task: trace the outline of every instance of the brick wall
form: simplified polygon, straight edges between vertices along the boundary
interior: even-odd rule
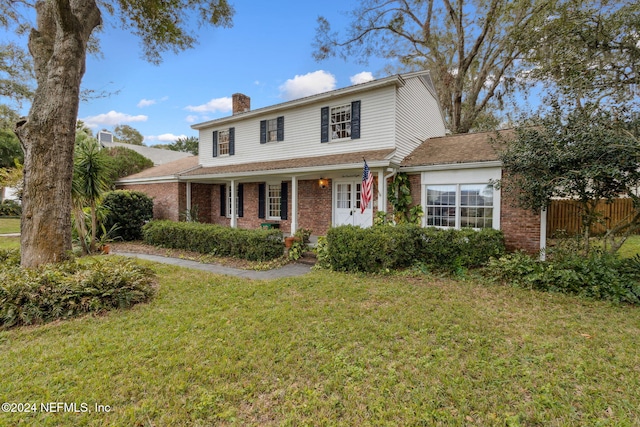
[[[312,230],[312,235],[325,235],[331,226],[332,212],[332,181],[328,179],[328,185],[326,189],[319,188],[318,180],[306,180],[298,182],[298,228],[304,228]]]
[[[516,202],[514,197],[502,192],[501,195],[501,228],[504,232],[506,249],[510,251],[519,250],[523,250],[531,254],[535,254],[539,253],[540,247],[540,226],[541,218],[540,214],[535,214],[528,210],[523,209],[516,206]],[[503,172],[502,181],[508,180],[508,177]]]
[[[206,184],[191,183],[191,204],[192,210],[197,213],[198,221],[208,223],[212,222],[212,192],[214,185]],[[185,207],[186,205],[186,197],[185,199]]]
[[[154,205],[153,211],[154,219],[166,219],[175,221],[179,220],[180,213],[186,209],[186,183],[172,183],[138,184],[118,185],[116,189],[135,191],[139,191],[146,194],[153,199]]]

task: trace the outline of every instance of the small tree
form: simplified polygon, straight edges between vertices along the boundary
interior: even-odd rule
[[[518,128],[516,139],[508,142],[506,150],[501,153],[503,166],[510,179],[503,183],[503,188],[516,197],[520,206],[537,212],[548,206],[552,198],[568,198],[579,202],[584,251],[588,253],[590,248],[590,227],[602,219],[595,207],[602,201],[610,204],[616,197],[627,196],[633,200],[635,209],[633,215],[615,225],[605,234],[605,242],[611,252],[617,251],[631,233],[640,228],[640,200],[634,191],[640,184],[640,166],[639,162],[640,144],[636,135],[630,129],[628,117],[594,108],[579,109],[563,116],[558,107],[543,120],[540,126]]]
[[[134,128],[128,125],[119,125],[114,128],[114,137],[115,141],[128,144],[144,146],[143,142],[144,138],[140,132]]]
[[[113,187],[113,183],[119,178],[137,173],[154,165],[152,161],[146,157],[129,148],[118,146],[116,147],[111,147],[103,150],[107,157],[110,166],[109,183],[109,187]]]
[[[92,138],[82,132],[78,132],[74,160],[72,188],[72,197],[77,229],[84,253],[91,253],[95,251],[97,228],[97,206],[102,196],[108,189],[108,181],[109,169],[106,156],[101,150],[99,144]],[[85,244],[87,234],[84,223],[84,206],[90,207],[91,225],[91,235],[88,248]]]

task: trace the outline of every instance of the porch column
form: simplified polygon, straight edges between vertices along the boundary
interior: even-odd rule
[[[186,215],[186,220],[189,221],[191,220],[191,208],[192,204],[191,199],[191,182],[186,182],[186,211],[187,217]]]
[[[291,230],[290,232],[292,236],[296,231],[298,226],[297,222],[298,212],[298,196],[297,198],[298,190],[298,180],[296,176],[292,176],[292,192],[291,190],[292,195],[291,202],[292,206],[291,219]]]
[[[547,214],[547,210],[548,209],[544,208],[541,210],[540,217],[540,260],[545,262],[546,258],[546,244]]]
[[[378,172],[378,211],[386,213],[386,202],[387,186],[386,181],[383,169]]]
[[[230,192],[231,198],[230,202],[231,204],[230,208],[231,214],[230,226],[233,228],[237,227],[236,201],[236,187],[235,180],[231,180],[230,183]]]

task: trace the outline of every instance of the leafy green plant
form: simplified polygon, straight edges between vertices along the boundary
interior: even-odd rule
[[[188,222],[152,221],[145,225],[142,230],[143,238],[146,243],[169,248],[189,250],[206,254],[236,257],[256,261],[262,261],[274,259],[282,256],[284,252],[283,238],[281,230],[265,230],[261,229],[253,230],[233,228],[218,225]]]
[[[144,193],[137,191],[118,190],[107,193],[104,197],[102,204],[109,210],[104,222],[106,229],[112,229],[117,226],[113,238],[119,237],[126,241],[139,240],[142,238],[142,228],[145,223],[152,219],[153,215],[153,202],[151,198]]]
[[[640,304],[640,257],[625,259],[621,259],[613,254],[592,251],[588,256],[572,253],[565,253],[545,261],[536,260],[523,253],[511,254],[491,260],[486,270],[488,275],[504,283],[535,290],[573,294],[589,298],[636,304]]]
[[[117,258],[99,258],[87,262],[69,261],[65,263],[49,264],[36,269],[20,269],[18,251],[0,251],[0,327],[5,328],[23,325],[43,323],[55,320],[73,317],[87,313],[99,313],[107,310],[127,308],[139,303],[147,301],[155,295],[155,280],[152,271],[130,260]]]
[[[294,234],[295,239],[294,239],[292,244],[288,251],[288,255],[291,260],[296,260],[300,259],[305,251],[308,251],[309,248],[308,243],[310,242],[311,230],[302,228],[299,228]]]
[[[22,212],[22,209],[20,204],[13,200],[5,200],[0,203],[0,217],[5,216],[20,216]]]

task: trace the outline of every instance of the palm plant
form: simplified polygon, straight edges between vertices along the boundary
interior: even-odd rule
[[[93,253],[96,249],[96,235],[98,226],[97,213],[97,206],[102,196],[108,189],[109,166],[107,157],[101,151],[98,142],[83,132],[77,132],[74,160],[74,170],[72,188],[72,197],[74,208],[74,213],[79,239],[82,245],[83,253]],[[91,227],[90,231],[91,235],[88,246],[86,244],[88,232],[86,229],[84,209],[85,205],[90,208]]]

